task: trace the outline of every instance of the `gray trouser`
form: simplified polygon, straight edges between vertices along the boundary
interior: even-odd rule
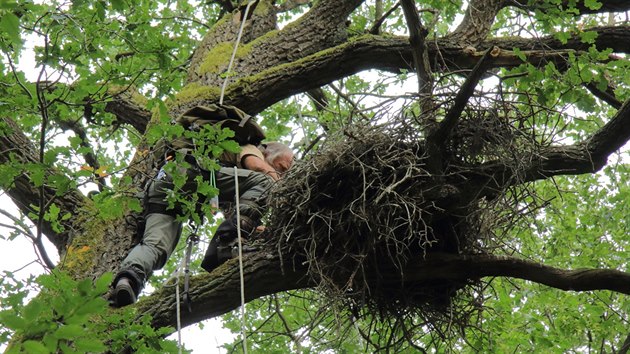
[[[175,216],[179,213],[178,207],[168,210],[166,199],[167,193],[173,189],[172,178],[162,168],[156,178],[150,182],[147,190],[148,202],[144,209],[150,211],[146,218],[146,227],[141,242],[135,246],[123,261],[117,278],[123,275],[130,275],[138,284],[136,291],[139,292],[144,282],[153,271],[162,268],[178,243],[181,232],[181,221],[176,220]],[[273,181],[269,176],[251,170],[222,167],[216,176],[216,183],[219,190],[219,204],[224,210],[234,203],[236,193],[235,174],[238,178],[240,213],[259,223],[266,205],[267,193]],[[187,183],[177,193],[193,194],[197,187],[194,178],[198,175],[202,175],[206,180],[209,176],[208,172],[195,168],[177,171],[188,175]]]

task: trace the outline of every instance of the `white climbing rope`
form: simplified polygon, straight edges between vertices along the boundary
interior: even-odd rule
[[[242,250],[242,245],[240,215],[239,190],[238,175],[237,166],[234,167],[235,185],[236,215],[238,250],[239,265],[240,281],[241,303],[241,332],[243,344],[243,353],[247,354],[246,330],[245,321],[245,301],[244,282]]]
[[[185,256],[180,262],[177,269],[175,273],[171,278],[175,276],[175,284],[176,306],[177,327],[178,349],[178,354],[182,354],[183,349],[181,335],[181,306],[179,284],[180,286],[180,278],[181,272],[183,268],[185,260]],[[169,279],[166,283],[167,283],[171,280]]]
[[[240,42],[245,22],[246,22],[250,7],[256,0],[250,0],[247,5],[241,23],[240,27],[235,44],[234,45],[233,52],[229,63],[224,82],[223,82],[221,90],[219,104],[223,104],[224,95],[227,83],[231,75],[231,69],[234,61],[238,46]]]

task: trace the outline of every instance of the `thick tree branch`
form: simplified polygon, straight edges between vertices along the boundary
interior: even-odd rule
[[[615,53],[630,53],[630,43],[628,41],[630,34],[630,26],[626,25],[621,25],[617,26],[604,26],[588,28],[584,28],[581,32],[593,32],[597,33],[597,37],[592,44],[583,41],[580,33],[571,33],[565,44],[554,36],[547,36],[533,39],[527,38],[498,38],[486,40],[481,43],[478,47],[485,48],[495,45],[505,49],[518,48],[522,50],[564,50],[569,49],[586,51],[594,44],[598,50],[612,49]]]
[[[403,11],[407,24],[410,35],[409,40],[411,48],[414,65],[416,69],[416,73],[418,78],[418,93],[421,98],[423,111],[428,112],[431,105],[427,103],[432,90],[432,85],[431,66],[429,62],[428,51],[427,45],[425,39],[428,34],[428,30],[422,25],[418,12],[415,6],[415,2],[411,0],[401,0]]]
[[[449,279],[454,280],[477,279],[485,277],[505,277],[516,278],[530,281],[566,291],[578,291],[609,290],[626,294],[630,294],[630,273],[609,269],[588,269],[566,270],[548,266],[538,263],[506,256],[430,254],[425,261],[410,264],[405,273],[405,281],[423,281],[439,279]]]
[[[250,27],[255,27],[257,22],[273,22],[273,26],[261,28],[255,38],[260,37],[264,33],[270,33],[264,40],[259,40],[248,43],[243,38],[241,51],[248,54],[239,56],[234,63],[230,74],[233,80],[252,75],[256,75],[265,70],[298,60],[321,50],[344,42],[347,38],[346,20],[348,15],[364,1],[362,0],[349,0],[341,2],[331,0],[319,1],[305,14],[293,23],[279,31],[271,33],[269,32],[275,29],[275,12],[264,13],[260,11],[255,13]],[[197,82],[203,86],[214,87],[220,87],[229,62],[229,57],[223,62],[214,66],[201,65],[208,55],[215,55],[211,50],[219,44],[233,44],[236,36],[228,37],[222,34],[220,42],[215,38],[219,29],[215,27],[202,43],[203,52],[195,53],[189,74],[190,82]],[[234,100],[226,93],[226,101]],[[187,107],[175,108],[176,113]],[[247,32],[251,32],[256,28],[249,28]],[[234,23],[227,21],[234,28]]]
[[[192,301],[192,312],[182,312],[182,326],[193,324],[202,320],[218,316],[228,312],[240,306],[240,297],[233,295],[239,293],[240,285],[238,259],[233,259],[209,274],[204,274],[190,278],[190,294]],[[303,270],[295,271],[285,264],[284,272],[277,254],[262,252],[244,255],[243,263],[245,279],[245,296],[247,302],[266,295],[288,290],[303,288],[310,286]],[[139,315],[148,314],[152,316],[154,327],[176,326],[175,287],[164,287],[137,304]]]
[[[552,147],[545,151],[537,163],[530,167],[526,174],[526,180],[545,179],[555,175],[569,175],[598,172],[606,163],[608,156],[619,149],[630,140],[630,99],[622,105],[618,112],[602,127],[584,142],[575,145],[563,147]]]
[[[117,118],[118,122],[131,125],[142,135],[145,131],[148,123],[151,117],[151,113],[147,110],[145,108],[146,99],[138,95],[140,94],[129,90],[126,90],[113,96],[113,100],[107,103],[105,107],[105,111],[114,114]]]
[[[445,141],[458,122],[461,115],[467,104],[469,98],[474,94],[474,90],[490,65],[487,59],[498,57],[501,51],[497,46],[486,51],[477,63],[468,76],[455,97],[452,105],[437,128],[428,138],[429,143],[436,143]]]
[[[598,172],[606,163],[607,158],[630,140],[630,99],[623,104],[619,111],[602,127],[585,141],[573,145],[563,146],[553,146],[546,148],[537,156],[532,156],[530,165],[516,176],[508,165],[499,161],[491,162],[477,168],[474,172],[466,174],[467,178],[476,180],[480,195],[493,195],[496,191],[500,191],[507,185],[513,185],[536,180],[542,180],[559,175],[573,175]]]
[[[510,5],[529,10],[538,10],[543,11],[550,8],[556,9],[559,7],[565,9],[569,8],[569,4],[574,4],[575,8],[579,10],[580,14],[592,14],[608,12],[617,12],[630,11],[630,2],[623,0],[601,0],[599,1],[602,5],[599,9],[592,9],[587,7],[584,1],[575,1],[565,0],[560,3],[562,4],[551,4],[543,0],[531,1],[525,1],[509,0],[505,2]]]
[[[620,109],[623,103],[616,98],[613,90],[609,85],[605,91],[600,90],[595,83],[589,82],[584,85],[593,95],[617,109]]]
[[[331,48],[289,63],[275,66],[251,76],[244,77],[229,86],[226,93],[226,103],[237,105],[252,114],[257,113],[275,102],[295,94],[325,85],[335,80],[369,69],[374,69],[397,72],[402,69],[413,70],[413,56],[406,37],[390,37],[365,35]],[[571,41],[557,50],[539,49],[542,44],[557,41],[552,38],[515,40],[511,38],[506,38],[483,42],[477,49],[487,49],[496,46],[500,48],[524,48],[521,52],[529,63],[537,67],[552,61],[559,67],[566,66],[570,53],[575,53],[576,48],[587,49],[581,42]],[[436,57],[439,48],[440,61],[432,60],[430,62],[442,62],[445,66],[433,69],[443,71],[458,71],[473,68],[482,56],[484,51],[470,51],[465,48],[449,46],[448,40],[438,40],[427,43],[430,57]],[[616,27],[597,28],[600,34],[596,41],[597,46],[610,47],[619,52],[630,52],[630,25],[626,31]],[[507,67],[515,67],[523,63],[522,58],[509,50],[501,50],[500,55],[493,59],[490,68]],[[187,105],[213,100],[217,98],[209,90],[209,95],[197,100],[187,101]]]
[[[451,41],[461,46],[471,46],[475,47],[485,39],[486,39],[497,14],[505,4],[505,0],[470,0],[463,19],[459,26],[446,37]]]
[[[0,164],[8,166],[13,165],[19,172],[12,181],[2,181],[10,186],[6,190],[8,195],[22,212],[29,216],[39,214],[34,207],[40,204],[41,193],[43,189],[45,201],[54,199],[56,205],[61,209],[60,216],[69,213],[73,215],[79,215],[79,211],[85,204],[86,198],[76,189],[69,190],[59,196],[54,189],[46,186],[46,182],[51,176],[55,175],[55,171],[51,169],[45,169],[43,178],[44,184],[42,189],[35,187],[29,172],[25,167],[29,165],[40,165],[37,151],[30,139],[23,134],[17,124],[9,118],[0,118]],[[74,231],[72,220],[61,221],[64,230],[59,232],[54,231],[50,222],[43,219],[42,226],[42,231],[57,248],[60,253],[64,250]],[[37,225],[37,219],[31,219]]]
[[[401,282],[409,284],[420,284],[437,280],[465,281],[497,276],[524,279],[559,289],[577,291],[610,290],[630,295],[630,274],[615,270],[603,269],[589,269],[567,270],[546,266],[542,264],[510,257],[482,255],[429,254],[425,259],[421,256],[414,260],[410,260],[403,272],[398,269],[393,269],[380,273],[378,282],[390,282],[396,286],[400,286]],[[241,306],[239,296],[231,296],[240,290],[238,260],[232,260],[209,274],[198,275],[191,279],[192,312],[182,312],[182,325],[185,326],[226,313]],[[246,302],[276,292],[315,286],[307,280],[306,269],[292,269],[286,264],[283,272],[279,257],[275,254],[260,252],[244,256]],[[153,327],[176,326],[175,295],[175,287],[164,287],[137,304],[139,315],[150,314],[153,318]]]

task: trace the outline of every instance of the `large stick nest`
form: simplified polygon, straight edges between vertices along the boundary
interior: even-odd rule
[[[495,226],[505,223],[505,207],[497,208],[496,203],[505,200],[506,187],[495,190],[492,195],[477,193],[463,176],[485,161],[499,159],[510,162],[516,171],[522,163],[514,154],[514,149],[531,152],[539,147],[529,136],[506,122],[502,123],[496,110],[480,109],[465,112],[466,116],[448,140],[441,174],[430,174],[426,166],[426,149],[421,127],[411,118],[403,117],[387,124],[372,124],[356,125],[328,138],[315,154],[297,163],[272,193],[269,225],[279,240],[278,246],[283,255],[292,255],[285,266],[308,267],[308,274],[321,290],[335,299],[341,299],[353,309],[367,309],[371,314],[386,315],[415,312],[423,318],[437,319],[452,315],[453,300],[467,296],[478,283],[476,279],[458,281],[406,282],[404,272],[407,262],[416,262],[432,252],[463,254],[487,253],[495,245]]]

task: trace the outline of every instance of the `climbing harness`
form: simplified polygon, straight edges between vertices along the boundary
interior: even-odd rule
[[[193,247],[198,244],[200,239],[198,233],[199,225],[195,225],[193,230],[188,237],[186,242],[187,244],[184,257],[180,262],[174,274],[165,282],[168,284],[172,278],[175,278],[175,292],[176,312],[177,326],[178,348],[178,353],[181,354],[183,349],[181,338],[181,302],[185,303],[189,312],[192,312],[192,301],[189,293],[190,261]],[[182,272],[184,273],[184,289],[182,294],[180,294],[180,280]]]
[[[186,305],[189,312],[192,312],[191,302],[191,298],[189,293],[190,263],[191,255],[193,247],[199,243],[199,237],[196,232],[194,232],[188,236],[187,242],[187,246],[185,254],[184,279],[184,286],[183,301]]]

